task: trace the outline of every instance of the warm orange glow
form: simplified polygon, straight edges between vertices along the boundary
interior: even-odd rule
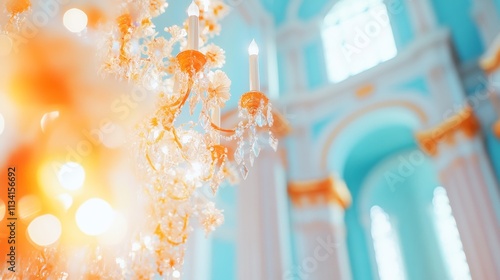
[[[6,206],[3,200],[0,199],[0,221],[2,221],[4,219],[6,211]]]
[[[18,213],[20,218],[24,220],[24,219],[28,219],[37,214],[42,210],[42,204],[40,200],[37,196],[33,195],[28,195],[21,198],[18,203],[19,204],[19,208]]]
[[[15,15],[16,14],[24,12],[28,10],[31,6],[31,1],[29,0],[7,0],[5,5],[8,12]]]
[[[13,43],[11,38],[9,36],[2,34],[0,34],[0,57],[9,55],[11,52],[13,47]]]

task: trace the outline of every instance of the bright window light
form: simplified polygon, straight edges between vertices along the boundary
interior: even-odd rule
[[[433,206],[435,218],[435,223],[441,246],[447,266],[450,279],[469,280],[471,279],[470,271],[463,248],[456,222],[454,218],[446,190],[442,187],[437,187],[434,191]]]
[[[388,214],[383,209],[378,206],[373,206],[370,211],[371,223],[371,232],[374,248],[376,261],[380,280],[405,280],[406,278],[402,261],[402,258],[400,249],[396,234],[391,224]]]
[[[326,64],[329,78],[331,82],[339,82],[375,66],[396,56],[397,51],[386,5],[383,0],[340,0],[331,10],[325,19],[322,33],[325,55]]]

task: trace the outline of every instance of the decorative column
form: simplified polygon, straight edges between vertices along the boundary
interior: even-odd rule
[[[285,159],[286,158],[283,140],[277,152],[266,147],[262,150],[246,180],[242,181],[237,190],[237,235],[236,239],[237,245],[237,280],[270,279],[283,279],[284,268],[289,267],[291,262],[291,249],[289,217],[289,209],[286,186]],[[281,139],[290,133],[290,127],[281,114],[274,112],[274,124],[271,130],[275,136]]]
[[[293,227],[295,234],[295,242],[296,254],[295,265],[287,270],[285,276],[285,280],[300,279],[319,280],[326,279],[347,280],[352,279],[346,241],[346,229],[344,221],[344,211],[351,203],[350,193],[344,183],[337,178],[329,177],[324,179],[300,182],[288,182],[288,192],[293,205]]]
[[[238,186],[237,204],[238,208],[237,245],[237,279],[242,280],[269,279],[283,279],[283,269],[290,266],[291,260],[289,213],[289,209],[286,191],[286,177],[282,160],[273,150],[265,149],[261,153],[250,173],[249,177]]]
[[[500,279],[500,218],[500,196],[493,172],[479,136],[479,124],[471,108],[466,108],[457,114],[452,116],[434,128],[426,131],[417,133],[417,140],[424,151],[433,157],[438,169],[443,186],[447,191],[454,216],[457,224],[471,274],[472,279]]]

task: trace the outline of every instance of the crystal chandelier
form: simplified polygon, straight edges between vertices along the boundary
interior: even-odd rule
[[[275,116],[268,98],[260,89],[258,66],[259,47],[253,40],[249,47],[249,91],[242,94],[238,104],[238,123],[228,130],[221,125],[221,110],[230,98],[231,81],[221,69],[225,62],[225,51],[209,41],[220,32],[220,21],[230,9],[220,0],[193,1],[188,9],[188,18],[182,26],[173,25],[163,30],[167,33],[160,36],[152,20],[163,14],[168,6],[165,0],[141,0],[135,1],[109,0],[113,8],[105,18],[94,17],[83,34],[86,39],[98,41],[98,55],[101,61],[100,74],[127,81],[136,88],[154,95],[156,99],[154,111],[137,125],[134,136],[134,151],[141,174],[141,194],[147,208],[144,223],[134,238],[114,260],[113,264],[105,263],[101,248],[93,248],[89,254],[90,260],[84,264],[84,279],[178,279],[182,277],[182,268],[187,241],[194,224],[198,222],[207,234],[223,223],[222,211],[216,208],[213,198],[224,180],[234,183],[247,177],[249,169],[261,152],[263,139],[276,151],[278,142],[271,129]],[[64,266],[63,248],[47,248],[38,255],[27,261],[23,270],[25,274],[58,279],[73,277]],[[5,5],[8,18],[0,19],[1,31],[14,36],[30,21],[30,14],[33,10],[31,0],[20,1],[8,0]],[[272,129],[280,128],[281,119]],[[187,110],[190,115],[180,114]]]
[[[223,223],[224,217],[211,199],[225,179],[234,182],[238,179],[237,169],[243,178],[247,178],[249,165],[253,165],[261,150],[259,133],[265,132],[270,146],[276,151],[278,142],[270,129],[273,124],[273,112],[268,98],[260,90],[258,67],[258,47],[254,40],[249,47],[250,89],[240,97],[238,108],[239,121],[235,128],[227,129],[221,127],[221,109],[229,99],[231,81],[221,69],[225,59],[224,50],[207,41],[221,29],[217,22],[226,14],[228,8],[220,1],[205,1],[203,11],[198,8],[199,2],[192,2],[188,9],[188,19],[183,28],[174,26],[165,29],[170,35],[169,39],[157,36],[148,13],[152,16],[161,14],[167,5],[161,1],[142,1],[150,4],[145,6],[131,2],[127,3],[125,12],[119,16],[108,38],[103,71],[141,85],[158,94],[157,109],[138,126],[137,149],[137,160],[143,172],[144,190],[148,197],[150,206],[147,226],[132,246],[130,262],[134,276],[149,279],[153,274],[168,278],[179,276],[183,262],[186,244],[191,228],[191,222],[196,219],[207,234]],[[179,116],[182,110],[188,110],[193,118],[182,123]],[[173,56],[172,51],[178,44],[180,52]],[[137,11],[142,11],[144,16],[137,16]]]

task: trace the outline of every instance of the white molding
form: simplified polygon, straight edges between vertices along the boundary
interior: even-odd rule
[[[434,67],[438,67],[444,64],[446,65],[451,63],[443,53],[449,53],[449,32],[445,29],[440,29],[434,32],[429,33],[413,43],[404,51],[399,54],[394,58],[378,65],[364,72],[349,78],[336,84],[330,84],[319,89],[311,91],[307,90],[303,93],[294,95],[285,95],[280,99],[280,104],[292,113],[301,112],[303,108],[306,108],[307,114],[300,117],[293,123],[311,123],[325,116],[335,110],[344,107],[346,100],[353,100],[356,90],[361,86],[369,84],[373,85],[378,93],[384,91],[386,94],[388,89],[419,77],[425,77],[428,72]],[[314,112],[310,112],[310,108],[314,108]],[[448,70],[454,65],[449,65]]]

